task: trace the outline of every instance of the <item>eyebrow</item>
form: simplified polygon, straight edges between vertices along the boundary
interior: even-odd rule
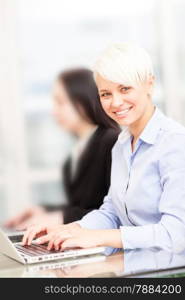
[[[118,88],[122,87],[126,87],[126,85],[122,84],[121,83],[118,87]]]
[[[118,88],[125,87],[127,86],[123,84],[120,84],[118,87]],[[102,89],[98,91],[101,92],[106,92],[110,90]]]
[[[105,89],[101,89],[101,90],[98,91],[100,92],[105,92],[109,91]]]

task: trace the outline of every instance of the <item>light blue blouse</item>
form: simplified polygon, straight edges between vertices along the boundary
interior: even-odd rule
[[[108,195],[104,198],[104,202],[99,210],[95,210],[88,214],[79,222],[82,227],[93,229],[107,229],[120,228],[122,237],[123,248],[128,249],[157,247],[177,253],[185,250],[185,128],[176,122],[168,118],[157,108],[137,141],[133,154],[131,148],[131,136],[127,128],[122,131],[112,151],[112,160],[111,183]]]

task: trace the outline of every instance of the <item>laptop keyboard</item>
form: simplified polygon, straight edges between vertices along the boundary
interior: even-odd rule
[[[15,235],[13,236],[8,236],[8,237],[12,243],[17,243],[22,241],[23,235]]]
[[[47,246],[45,245],[35,245],[33,244],[29,246],[23,246],[19,244],[16,244],[15,246],[19,252],[22,252],[20,253],[24,255],[35,256],[45,255],[47,254],[58,253],[61,251],[50,250],[52,251],[47,250]]]

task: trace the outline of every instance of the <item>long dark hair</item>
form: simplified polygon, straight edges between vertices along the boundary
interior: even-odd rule
[[[107,116],[104,111],[101,105],[99,98],[98,90],[95,83],[93,76],[93,72],[84,68],[79,69],[72,69],[62,72],[58,76],[58,80],[63,84],[65,89],[69,96],[70,100],[77,110],[81,116],[87,119],[90,123],[107,128],[120,129],[116,122]]]

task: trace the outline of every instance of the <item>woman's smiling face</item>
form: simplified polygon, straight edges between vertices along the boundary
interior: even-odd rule
[[[143,82],[135,86],[125,86],[121,84],[115,83],[106,79],[104,79],[101,75],[97,74],[96,78],[96,82],[98,89],[102,106],[107,115],[117,122],[120,126],[129,126],[133,124],[139,120],[144,114],[148,107],[151,103],[150,94],[151,96],[153,86],[154,78],[152,77],[145,82]]]

